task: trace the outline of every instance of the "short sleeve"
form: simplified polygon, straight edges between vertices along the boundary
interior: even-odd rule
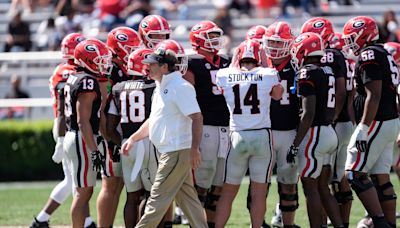
[[[378,80],[382,80],[383,78],[383,69],[382,71],[383,66],[381,66],[380,59],[383,56],[380,56],[378,52],[373,49],[365,49],[360,53],[358,65],[359,67],[359,75],[361,79],[363,84],[366,84],[371,81]]]
[[[221,69],[223,70],[218,70],[216,74],[216,85],[221,88],[225,88],[223,87],[226,86],[226,78],[223,74],[224,71],[225,73],[225,70]]]
[[[79,81],[78,89],[77,91],[78,93],[89,92],[96,92],[94,91],[99,90],[99,86],[95,78],[85,77]]]
[[[343,54],[339,51],[337,52],[335,52],[335,63],[336,63],[333,70],[335,77],[335,78],[339,78],[344,77],[344,79],[347,75],[347,67],[345,58]]]
[[[194,87],[190,84],[185,81],[185,82],[180,85],[179,84],[176,88],[175,102],[180,111],[186,116],[188,116],[195,113],[201,112],[196,98],[196,93]]]
[[[312,71],[310,71],[305,68],[304,68],[299,71],[298,85],[298,91],[299,95],[304,96],[316,95],[316,81],[314,77],[313,76]]]

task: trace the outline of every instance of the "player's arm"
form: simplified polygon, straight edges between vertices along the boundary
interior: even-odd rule
[[[188,71],[184,74],[186,75],[183,75],[183,78],[193,85],[195,85],[195,76],[191,70],[186,70]]]
[[[94,140],[92,128],[90,121],[91,114],[92,110],[92,104],[93,102],[96,98],[96,93],[94,92],[85,92],[80,94],[79,93],[76,105],[77,113],[77,122],[82,135],[82,137],[88,147],[89,151],[95,151],[97,150],[97,146]]]
[[[58,90],[58,96],[57,103],[58,101],[57,114],[58,118],[57,119],[57,123],[58,135],[59,137],[63,137],[65,136],[66,128],[66,124],[64,110],[65,101],[64,96],[64,89],[62,88]]]
[[[149,119],[147,119],[136,132],[129,137],[126,142],[122,145],[121,149],[121,153],[125,155],[128,155],[129,151],[133,146],[134,143],[143,139],[149,136]]]
[[[355,115],[354,106],[353,106],[355,94],[356,94],[356,89],[355,91],[354,87],[352,91],[349,91],[347,98],[347,108],[348,114],[352,123],[355,124],[356,124]]]
[[[303,111],[294,141],[293,142],[294,147],[298,147],[301,143],[305,136],[307,132],[311,126],[314,119],[315,114],[316,100],[316,96],[314,95],[310,95],[308,96],[302,97],[302,103]]]
[[[365,87],[366,94],[366,98],[364,106],[363,115],[360,123],[365,125],[370,126],[376,115],[378,109],[381,96],[382,85],[382,81],[380,80],[373,80],[375,81],[371,81],[364,85]]]
[[[277,84],[273,86],[270,94],[273,99],[275,100],[279,100],[283,97],[282,96],[284,90],[283,87],[280,83],[278,84]]]
[[[109,111],[107,115],[106,124],[107,135],[109,139],[109,140],[113,141],[115,144],[120,145],[121,145],[121,137],[118,131],[117,132],[117,127],[120,121],[120,116],[114,114]],[[112,100],[110,106],[110,111],[114,105],[115,108],[114,100]]]
[[[99,129],[102,136],[108,141],[106,126],[106,121],[105,108],[107,104],[108,94],[107,87],[108,81],[99,81],[100,88],[102,100],[101,102],[100,115],[100,122]]]
[[[335,80],[335,111],[334,120],[336,120],[341,112],[343,108],[346,98],[346,82],[345,77],[337,77]]]

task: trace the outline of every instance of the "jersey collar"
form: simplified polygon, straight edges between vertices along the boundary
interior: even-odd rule
[[[162,79],[160,83],[159,84],[156,80],[156,85],[158,85],[161,87],[159,88],[164,88],[168,83],[169,82],[175,78],[178,77],[182,77],[182,75],[179,71],[176,71],[172,72],[168,74],[162,76]]]

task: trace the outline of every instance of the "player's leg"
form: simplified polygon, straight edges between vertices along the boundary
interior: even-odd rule
[[[301,179],[306,200],[307,210],[310,226],[312,228],[317,228],[321,227],[322,221],[321,213],[322,209],[319,192],[318,189],[318,178],[316,179],[309,177],[302,177]]]
[[[196,182],[195,184],[199,199],[202,204],[206,210],[207,220],[211,227],[213,226],[214,222],[215,205],[215,201],[218,201],[218,195],[215,195],[221,190],[217,188],[211,189],[212,183],[217,171],[218,156],[218,150],[220,141],[219,128],[220,127],[204,125],[203,130],[202,140],[200,145],[201,157],[202,160],[199,168],[195,170],[194,174]]]
[[[106,164],[105,169],[102,170],[102,186],[99,194],[97,200],[98,227],[109,227],[113,224],[116,213],[118,206],[120,195],[124,185],[123,182],[122,173],[121,162],[112,162],[112,149],[107,149],[106,158]]]
[[[290,146],[288,142],[292,142],[295,138],[296,132],[294,129],[289,131],[273,131],[273,147],[275,151],[277,159],[277,170],[278,192],[280,201],[279,202],[279,208],[282,218],[280,223],[277,218],[272,225],[294,225],[295,212],[298,207],[298,201],[297,182],[298,178],[297,165],[288,164],[286,160],[286,154]]]
[[[224,180],[224,184],[222,189],[221,196],[217,204],[215,219],[215,227],[224,227],[230,216],[232,208],[232,203],[238,192],[242,179],[245,175],[248,168],[248,154],[246,151],[246,144],[242,137],[244,133],[243,131],[241,132],[231,132],[231,136],[230,139],[232,146],[227,156],[226,161],[226,174]]]
[[[89,212],[89,201],[93,193],[93,187],[84,187],[82,188],[76,188],[76,191],[71,207],[72,227],[84,227],[86,216]]]

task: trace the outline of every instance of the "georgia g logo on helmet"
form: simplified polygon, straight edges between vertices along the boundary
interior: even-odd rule
[[[365,24],[365,22],[363,21],[355,21],[352,26],[355,28],[360,28],[364,26]]]
[[[85,46],[85,50],[86,50],[90,52],[96,52],[97,48],[96,46],[92,44],[89,44]]]
[[[191,30],[193,32],[194,32],[201,29],[202,27],[202,25],[200,24],[198,24],[194,26],[193,27]]]
[[[148,26],[148,22],[146,21],[142,21],[140,25],[142,28],[147,28]]]
[[[79,43],[85,40],[86,39],[82,36],[80,36],[76,38],[76,41]]]
[[[126,42],[128,40],[128,36],[127,35],[123,33],[120,33],[116,35],[116,37],[119,41],[124,42]]]
[[[325,25],[324,21],[316,21],[313,25],[314,28],[320,28],[324,26]]]
[[[305,35],[301,35],[299,36],[295,39],[295,43],[299,43],[305,39],[307,37]]]

